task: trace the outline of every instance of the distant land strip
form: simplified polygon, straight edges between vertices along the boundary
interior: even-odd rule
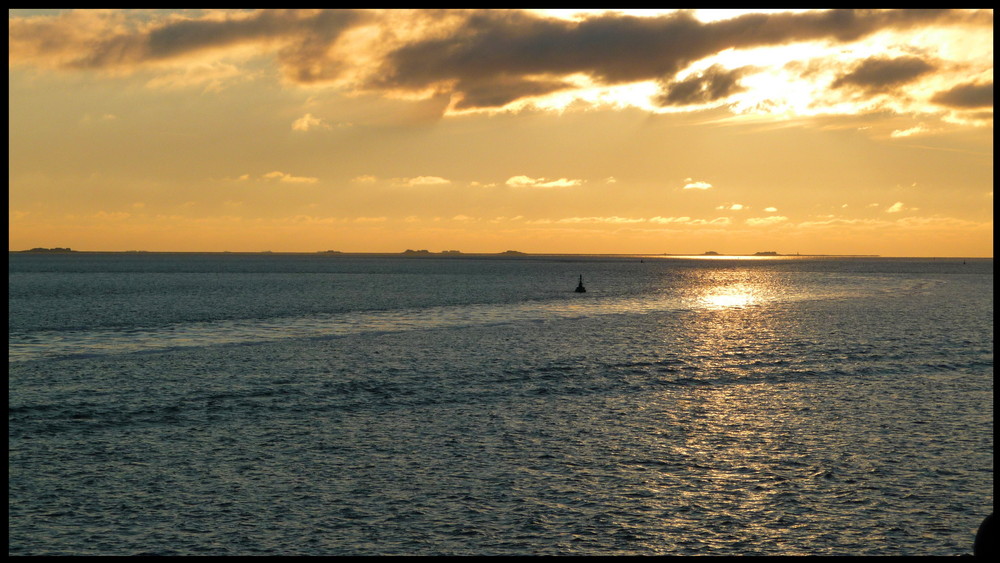
[[[514,250],[508,250],[496,253],[476,252],[467,253],[457,250],[445,250],[438,252],[422,249],[417,250],[407,249],[399,253],[385,252],[346,252],[335,250],[313,251],[212,251],[153,251],[137,250],[115,251],[88,251],[74,250],[68,247],[55,247],[49,248],[38,247],[25,250],[9,250],[8,253],[31,254],[66,254],[70,253],[101,254],[274,254],[294,254],[299,255],[314,254],[336,256],[396,256],[419,257],[506,256],[510,257],[519,256],[640,256],[653,257],[657,256],[674,257],[708,256],[721,258],[732,257],[881,257],[877,254],[785,254],[774,251],[763,251],[750,254],[731,254],[712,251],[700,253],[568,253],[530,253]]]

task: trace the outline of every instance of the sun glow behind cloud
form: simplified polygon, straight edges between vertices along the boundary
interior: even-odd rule
[[[992,58],[983,58],[983,53],[992,51],[992,31],[955,28],[923,33],[919,40],[893,32],[879,33],[846,46],[822,41],[808,41],[785,45],[740,49],[730,48],[695,62],[677,75],[678,80],[696,78],[713,67],[728,71],[745,69],[739,80],[739,90],[718,99],[674,105],[660,105],[656,101],[663,93],[664,85],[655,79],[615,85],[603,85],[583,73],[563,77],[573,88],[544,95],[522,98],[501,107],[449,109],[454,114],[510,112],[532,108],[560,112],[573,108],[635,108],[651,113],[680,113],[727,106],[736,116],[791,118],[830,115],[851,115],[888,110],[902,114],[936,114],[947,120],[962,120],[953,109],[934,103],[934,96],[956,82],[992,83]],[[830,88],[833,83],[860,61],[876,58],[892,60],[910,56],[915,50],[933,58],[943,57],[947,61],[926,77],[905,85],[905,90],[888,91],[880,95],[860,96],[855,92]]]
[[[843,115],[890,110],[897,113],[936,114],[947,120],[962,120],[961,113],[933,102],[935,95],[957,81],[992,84],[992,57],[982,56],[992,52],[992,29],[944,26],[917,33],[888,30],[845,44],[824,40],[802,41],[781,45],[726,49],[698,60],[676,75],[676,80],[693,79],[713,68],[740,73],[739,86],[731,95],[683,104],[669,105],[657,103],[657,98],[663,95],[664,85],[656,79],[611,85],[598,83],[585,73],[561,77],[573,88],[537,96],[526,96],[500,107],[449,109],[449,113],[460,114],[480,112],[492,113],[533,108],[560,112],[572,107],[636,108],[651,113],[678,113],[726,106],[737,116],[790,118],[829,115]],[[855,64],[868,59],[900,59],[911,56],[915,51],[928,58],[943,60],[941,67],[922,79],[905,85],[906,91],[894,90],[883,95],[860,96],[853,92],[829,87]],[[735,10],[699,10],[694,12],[698,20],[707,23],[736,18],[752,11]],[[538,10],[548,16],[578,21],[609,11]],[[641,17],[657,17],[676,12],[671,10],[623,10],[613,12]],[[770,10],[769,13],[803,13],[809,10]]]

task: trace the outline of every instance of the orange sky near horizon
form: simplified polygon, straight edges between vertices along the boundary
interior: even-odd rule
[[[400,252],[407,249],[584,254],[778,253],[993,257],[993,11],[905,10],[746,12],[718,11],[547,13],[534,11],[198,10],[9,10],[9,250],[59,246],[88,251],[151,251]]]

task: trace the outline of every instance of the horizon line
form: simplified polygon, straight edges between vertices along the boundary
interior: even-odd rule
[[[641,257],[691,257],[715,259],[728,258],[798,258],[821,257],[894,258],[910,258],[993,259],[993,256],[917,256],[865,254],[778,253],[771,251],[752,253],[724,253],[714,252],[686,253],[614,252],[592,253],[570,252],[530,252],[511,250],[496,252],[469,252],[454,250],[434,251],[409,249],[402,251],[338,251],[332,250],[310,251],[274,251],[268,250],[254,251],[206,250],[74,250],[68,247],[41,248],[41,247],[23,250],[8,250],[8,254],[254,254],[267,255],[271,254],[296,255],[361,256],[370,255],[385,256],[427,257],[469,257],[484,256],[505,257],[528,256],[581,256],[609,257],[618,256]]]

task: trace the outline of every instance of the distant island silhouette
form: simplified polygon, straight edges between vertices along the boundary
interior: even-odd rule
[[[417,250],[411,249],[407,249],[400,254],[408,256],[459,256],[463,255],[463,252],[456,250],[444,250],[438,253],[432,252],[426,249],[421,249]],[[497,254],[502,255],[525,255],[524,252],[513,250],[508,250]]]
[[[37,247],[29,250],[20,251],[20,252],[31,253],[73,253],[78,251],[67,248],[58,247],[50,248]]]
[[[758,251],[753,254],[753,256],[802,256],[798,253],[792,254],[784,254],[774,251]],[[742,256],[744,255],[730,254],[721,254],[716,251],[706,251],[701,255],[708,256]],[[876,255],[810,255],[813,256],[878,256]],[[663,255],[671,255],[666,253]]]
[[[36,247],[26,250],[7,250],[12,254],[190,254],[232,254],[285,255],[306,254],[336,256],[396,256],[419,257],[490,257],[551,256],[591,256],[650,257],[654,256],[675,257],[709,256],[718,257],[744,257],[748,256],[767,257],[861,257],[868,258],[881,256],[877,254],[807,254],[795,253],[785,254],[774,251],[759,251],[753,254],[732,254],[711,250],[700,253],[674,253],[666,252],[658,254],[600,253],[591,254],[585,253],[531,253],[514,250],[508,250],[501,252],[465,252],[453,249],[434,252],[427,249],[407,249],[402,252],[362,252],[331,250],[315,251],[232,251],[228,250],[208,251],[88,250],[77,250],[67,247]],[[937,257],[941,258],[961,258],[959,257]]]

